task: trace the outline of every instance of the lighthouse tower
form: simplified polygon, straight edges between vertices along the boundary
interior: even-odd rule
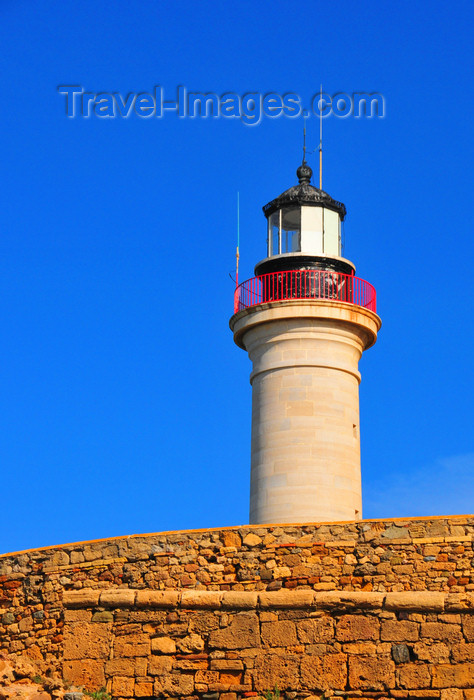
[[[267,256],[255,266],[255,277],[240,284],[235,291],[234,314],[229,322],[236,344],[247,351],[251,360],[252,412],[250,523],[297,523],[360,519],[362,515],[360,454],[359,379],[358,363],[363,351],[374,344],[382,321],[376,314],[376,294],[372,285],[356,276],[354,264],[341,256],[341,226],[346,214],[345,206],[324,191],[311,185],[312,170],[304,161],[297,171],[298,183],[263,207],[267,223]]]

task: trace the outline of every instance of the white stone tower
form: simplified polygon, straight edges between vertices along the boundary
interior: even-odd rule
[[[250,523],[297,523],[360,519],[362,515],[361,490],[358,363],[363,351],[374,344],[382,321],[376,314],[375,289],[367,282],[355,276],[355,265],[341,256],[341,225],[346,213],[345,206],[310,184],[312,170],[304,161],[297,171],[299,183],[263,207],[267,222],[267,257],[255,266],[255,277],[240,284],[236,290],[234,314],[230,321],[236,344],[247,351],[251,360],[252,414]]]

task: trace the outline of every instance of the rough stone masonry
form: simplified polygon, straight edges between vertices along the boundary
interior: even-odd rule
[[[474,700],[474,586],[472,538],[474,531],[474,517],[458,517],[293,526],[262,526],[157,534],[59,546],[0,557],[0,648],[10,654],[27,655],[41,667],[60,670],[65,679],[94,691],[105,685],[114,698],[165,697],[211,700],[231,700],[258,695],[277,687],[290,698],[319,697],[440,698],[444,700]]]

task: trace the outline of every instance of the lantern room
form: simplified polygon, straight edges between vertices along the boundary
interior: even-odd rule
[[[331,269],[353,275],[354,265],[342,258],[341,229],[346,213],[344,204],[335,200],[328,194],[310,184],[312,169],[304,161],[297,170],[298,183],[264,206],[263,211],[267,219],[267,258],[256,265],[255,271],[257,275],[281,270],[304,269]]]

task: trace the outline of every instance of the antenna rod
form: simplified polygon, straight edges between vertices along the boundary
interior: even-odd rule
[[[303,143],[303,164],[307,163],[306,162],[306,116],[304,116],[303,119],[304,126]]]
[[[239,257],[240,257],[239,253],[240,231],[240,209],[239,192],[237,192],[237,236],[236,259],[236,289],[239,283],[238,281],[239,275]]]
[[[319,108],[320,112],[320,134],[319,155],[319,189],[322,190],[322,85],[321,83],[320,94]]]

